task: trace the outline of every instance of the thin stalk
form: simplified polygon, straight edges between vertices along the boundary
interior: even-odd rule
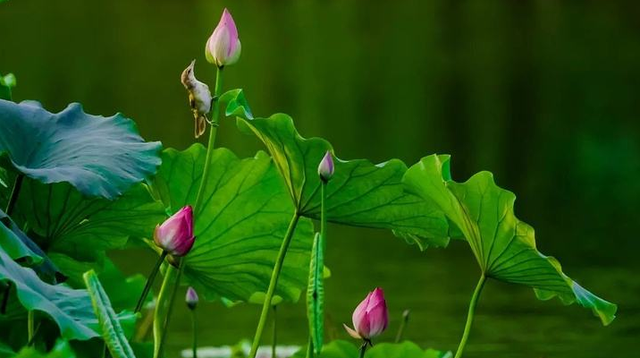
[[[249,356],[249,358],[255,358],[266,323],[271,305],[272,299],[275,293],[276,288],[285,257],[296,227],[300,217],[297,211],[293,216],[290,223],[280,248],[272,273],[270,282],[265,299],[251,349]]]
[[[28,340],[30,346],[33,342],[33,341],[35,334],[35,320],[34,316],[35,312],[34,310],[30,310],[28,311],[27,320]]]
[[[168,253],[165,249],[159,257],[147,280],[146,284],[135,308],[134,313],[136,313],[140,311],[145,301],[150,289],[154,282],[161,265]]]
[[[273,328],[272,349],[272,353],[271,358],[276,358],[277,354],[277,305],[273,305]]]
[[[360,353],[359,357],[362,358],[364,358],[367,347],[369,343],[368,341],[364,341],[360,348]]]
[[[168,265],[158,298],[154,315],[153,329],[154,343],[154,358],[160,358],[160,344],[167,311],[167,298],[170,293],[171,283],[177,277],[178,271],[172,265]]]
[[[312,338],[310,336],[309,339],[307,349],[306,358],[313,358],[314,354],[314,350]]]
[[[408,323],[410,311],[406,309],[403,313],[403,319],[399,328],[395,339],[395,343],[399,343],[402,339],[406,326]]]
[[[180,284],[180,280],[184,270],[185,265],[184,262],[184,256],[180,261],[177,275],[170,298],[168,305],[166,316],[162,333],[161,338],[158,349],[160,353],[162,353],[166,338],[175,300]]]
[[[197,320],[196,311],[197,310],[193,309],[189,311],[191,311],[192,323],[192,330],[193,334],[192,341],[192,354],[193,358],[197,358]]]
[[[469,307],[467,318],[463,334],[454,358],[458,358],[462,357],[470,332],[473,321],[474,316],[479,297],[486,281],[486,277],[483,272],[480,278],[474,291],[470,302]]]
[[[6,215],[10,216],[14,208],[18,198],[19,194],[24,178],[24,174],[20,173],[18,173],[15,179],[14,185],[11,192],[10,197],[5,210]]]
[[[2,301],[0,304],[0,314],[6,314],[7,307],[10,294],[11,290],[11,283],[7,282],[7,285],[3,293],[3,296]]]
[[[222,68],[218,66],[216,77],[216,82],[214,92],[214,98],[213,107],[211,111],[212,126],[211,124],[210,129],[207,151],[203,173],[199,188],[198,190],[194,207],[194,213],[197,214],[203,199],[203,195],[208,179],[210,173],[212,153],[215,143],[218,125],[219,107],[219,101],[218,99],[221,94],[222,88]]]

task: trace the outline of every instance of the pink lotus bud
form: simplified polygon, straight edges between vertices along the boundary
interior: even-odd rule
[[[354,312],[352,317],[354,329],[344,325],[345,328],[351,337],[358,339],[368,340],[381,334],[387,328],[388,320],[388,313],[384,296],[383,290],[377,287],[374,291],[370,292],[364,300],[357,307]]]
[[[327,183],[333,175],[334,171],[334,163],[332,155],[330,151],[327,151],[325,155],[321,161],[318,167],[318,174],[323,182]]]
[[[238,32],[234,21],[229,11],[225,8],[219,23],[206,43],[205,54],[207,61],[220,67],[231,65],[237,62],[240,56],[241,50],[241,44],[238,36]]]
[[[194,310],[199,300],[197,293],[193,287],[188,287],[186,294],[185,301],[189,309]]]
[[[193,214],[191,206],[186,206],[169,218],[163,224],[156,226],[154,233],[154,240],[156,245],[167,252],[172,256],[181,257],[187,254],[191,249],[195,240],[193,232]]]

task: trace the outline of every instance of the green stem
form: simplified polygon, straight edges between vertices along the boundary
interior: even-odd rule
[[[171,282],[173,282],[177,276],[178,271],[172,265],[168,265],[163,282],[158,297],[154,314],[153,330],[154,342],[154,358],[160,358],[160,343],[164,326],[167,309],[167,298],[170,293]]]
[[[256,357],[263,331],[265,327],[273,296],[274,296],[279,277],[287,251],[294,233],[297,224],[300,217],[297,211],[293,216],[290,223],[280,248],[272,273],[271,278],[263,306],[250,353],[248,358],[254,358]]]
[[[309,337],[309,339],[307,349],[306,358],[313,358],[314,354],[313,342],[311,337]]]
[[[167,309],[166,317],[164,321],[164,326],[162,332],[161,338],[158,349],[162,355],[164,345],[166,341],[167,334],[176,296],[180,285],[180,280],[184,270],[185,265],[183,256],[180,261],[177,275],[170,298]]]
[[[29,310],[28,312],[27,319],[28,339],[29,345],[33,344],[33,340],[35,333],[35,320],[34,316],[35,312],[34,310]]]
[[[192,354],[193,358],[197,358],[197,319],[196,312],[195,308],[191,310],[192,322],[192,329],[193,333],[192,342]]]
[[[403,313],[403,319],[399,328],[395,339],[395,343],[399,343],[402,339],[406,326],[408,323],[410,311],[406,309]]]
[[[148,278],[145,286],[137,304],[135,308],[134,313],[136,313],[140,311],[144,303],[152,285],[156,277],[162,263],[166,257],[168,253],[165,249],[162,253],[157,261]]]
[[[210,173],[212,153],[215,143],[218,125],[219,105],[219,96],[221,95],[222,87],[222,68],[219,67],[217,70],[215,87],[214,92],[214,98],[213,107],[211,111],[211,119],[213,124],[210,127],[210,131],[203,173],[199,188],[198,190],[194,207],[194,213],[197,214],[203,199],[203,195],[208,179]]]
[[[474,316],[479,297],[486,281],[486,277],[483,272],[480,278],[475,289],[470,302],[469,307],[467,318],[464,330],[463,335],[459,344],[456,354],[454,358],[458,358],[462,357],[470,332],[473,321]]]
[[[359,357],[362,358],[364,358],[366,350],[367,347],[369,343],[368,341],[364,341],[360,348],[360,353]]]
[[[273,329],[272,350],[272,358],[276,358],[277,352],[277,307],[275,304],[273,307]]]
[[[11,192],[10,197],[5,210],[5,214],[9,216],[10,216],[14,208],[17,201],[18,197],[24,178],[24,174],[20,173],[18,173],[15,179],[14,185]]]

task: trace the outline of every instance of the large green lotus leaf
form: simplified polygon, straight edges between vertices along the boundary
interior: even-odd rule
[[[195,235],[196,239],[193,249],[186,257],[185,275],[190,283],[210,298],[223,297],[233,300],[254,301],[261,292],[266,292],[276,257],[294,211],[285,188],[271,159],[265,152],[259,152],[254,158],[240,159],[228,149],[221,148],[213,150],[210,179],[205,188],[201,207],[196,209]],[[195,144],[182,152],[172,149],[165,150],[162,155],[163,162],[153,183],[153,190],[172,213],[185,205],[194,204],[202,175],[206,150],[201,144]],[[276,294],[290,300],[296,300],[306,283],[313,230],[311,222],[301,217],[286,257]]]
[[[65,275],[72,277],[77,282],[82,282],[81,274],[103,259],[105,251],[123,247],[129,238],[151,237],[155,226],[163,221],[166,216],[163,204],[154,200],[146,185],[138,183],[123,195],[114,200],[84,196],[67,183],[45,185],[34,180],[25,180],[20,193],[17,205],[17,211],[30,229],[35,235],[31,235],[35,241],[51,258]],[[64,268],[73,269],[76,265],[79,269],[72,272]],[[79,261],[77,265],[71,261]]]
[[[9,257],[15,260],[22,260],[28,265],[32,265],[39,264],[43,261],[43,257],[32,250],[26,242],[21,237],[19,233],[11,229],[11,227],[17,229],[9,217],[0,209],[0,245],[5,251]]]
[[[424,350],[414,343],[409,341],[399,343],[380,343],[371,348],[366,351],[365,358],[452,358],[451,352],[443,352],[431,349]],[[324,346],[322,353],[316,356],[319,358],[359,358],[359,348],[349,342],[340,340],[336,340]],[[304,358],[306,355],[306,348],[295,354],[293,358]]]
[[[449,242],[447,222],[443,214],[417,197],[403,192],[402,178],[408,167],[401,161],[396,159],[376,165],[364,159],[347,161],[336,159],[334,175],[327,185],[327,221],[350,225],[390,229],[399,236],[411,243],[418,243],[423,250],[429,246],[444,247]],[[303,138],[296,130],[292,118],[285,114],[275,114],[268,118],[254,118],[240,90],[233,90],[224,95],[222,99],[228,102],[226,114],[238,116],[238,125],[240,129],[256,135],[267,147],[287,186],[290,196],[301,214],[318,220],[320,216],[320,188],[321,182],[317,173],[318,165],[327,151],[333,152],[332,144],[321,138]]]
[[[0,282],[11,282],[17,298],[23,307],[29,310],[36,310],[45,313],[58,325],[62,338],[84,340],[100,336],[97,332],[97,321],[91,305],[91,300],[86,290],[73,289],[63,284],[53,285],[41,281],[32,269],[23,267],[11,259],[4,250],[0,249]],[[128,313],[119,314],[119,319],[129,322],[135,321],[135,315]]]
[[[594,295],[564,274],[559,263],[556,259],[541,254],[536,248],[533,228],[515,217],[514,210],[515,196],[512,192],[502,189],[495,184],[492,174],[488,172],[481,172],[473,176],[466,183],[457,183],[450,178],[450,157],[446,155],[441,156],[433,155],[424,158],[409,169],[405,176],[407,190],[436,204],[457,227],[468,242],[484,274],[501,281],[526,285],[533,288],[539,298],[545,300],[557,296],[566,304],[576,302],[582,306],[591,309],[606,326],[614,319],[617,306]]]
[[[69,182],[86,196],[99,196],[112,199],[124,192],[133,184],[141,181],[153,174],[160,163],[158,152],[161,146],[159,142],[145,142],[138,133],[134,122],[119,113],[109,118],[85,114],[80,104],[75,103],[58,113],[49,113],[36,102],[26,101],[19,104],[0,99],[0,154],[6,152],[17,169],[29,177],[45,183]]]
[[[51,351],[47,353],[43,353],[39,352],[36,348],[32,347],[25,347],[16,355],[12,357],[16,358],[75,358],[76,356],[72,349],[67,341],[63,340],[59,340],[55,345]]]

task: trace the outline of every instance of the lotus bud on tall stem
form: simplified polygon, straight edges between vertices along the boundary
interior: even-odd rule
[[[374,291],[370,292],[362,302],[356,308],[352,315],[353,329],[345,324],[343,326],[349,335],[356,339],[361,339],[363,343],[360,350],[360,357],[364,357],[367,346],[372,346],[371,339],[381,334],[387,328],[388,322],[388,312],[384,295],[383,290],[377,287]]]
[[[197,322],[196,309],[199,299],[197,293],[193,287],[188,287],[185,298],[185,302],[191,313],[192,323],[192,354],[193,358],[197,358]]]
[[[395,343],[399,343],[402,339],[406,326],[407,325],[409,320],[410,310],[405,310],[403,313],[402,317],[402,321],[399,328],[395,339]]]

